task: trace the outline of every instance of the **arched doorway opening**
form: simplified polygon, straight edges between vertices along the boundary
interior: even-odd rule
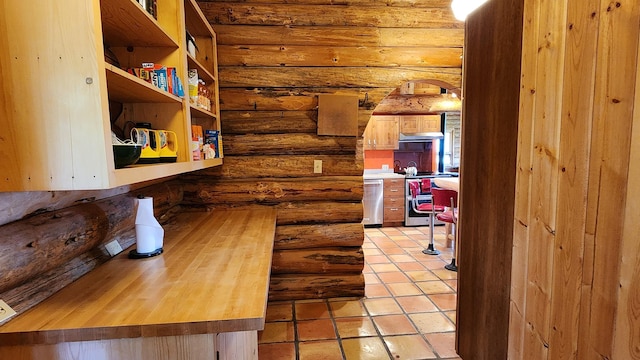
[[[461,140],[461,102],[460,89],[439,80],[412,80],[401,84],[382,99],[375,107],[363,134],[363,154],[365,170],[385,170],[392,169],[397,173],[402,173],[406,167],[415,166],[419,172],[459,172]]]

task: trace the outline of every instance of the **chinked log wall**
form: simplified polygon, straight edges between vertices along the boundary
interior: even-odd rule
[[[222,127],[225,159],[222,168],[204,170],[184,177],[184,206],[213,209],[265,206],[275,206],[279,210],[269,299],[275,300],[345,296],[362,296],[364,292],[362,243],[364,236],[362,224],[363,166],[361,136],[375,106],[390,92],[407,80],[438,79],[460,87],[463,24],[454,20],[450,11],[450,0],[419,2],[413,0],[379,1],[366,0],[322,1],[249,0],[240,2],[204,1],[198,2],[217,33]],[[358,95],[359,100],[359,137],[317,136],[317,98],[318,94]],[[322,174],[313,174],[313,160],[322,160]]]

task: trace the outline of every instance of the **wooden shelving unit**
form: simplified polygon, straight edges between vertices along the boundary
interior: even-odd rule
[[[22,15],[31,12],[27,3],[12,2],[0,16],[0,25],[8,30],[0,39],[0,46],[9,50],[0,54],[3,77],[13,79],[1,86],[8,99],[0,104],[0,127],[6,130],[0,151],[5,157],[0,165],[0,191],[69,190],[102,189],[156,179],[222,164],[222,158],[194,162],[191,151],[191,124],[199,124],[205,129],[220,130],[215,34],[194,0],[157,0],[157,20],[135,0],[61,0],[49,3],[27,19]],[[123,130],[138,122],[149,122],[154,129],[170,130],[177,135],[177,162],[133,166],[115,170],[111,140],[112,129]],[[153,63],[175,68],[186,95],[181,98],[127,72],[128,68],[142,67],[142,63]],[[189,103],[187,81],[189,68],[196,68],[213,96],[211,112]],[[195,37],[199,50],[195,57],[187,54],[187,31]],[[116,64],[106,62],[104,54],[107,50],[117,58]],[[61,12],[74,21],[59,21]],[[38,33],[35,39],[28,34]]]
[[[205,85],[211,93],[216,94],[211,100],[211,110],[204,109],[194,103],[190,103],[190,115],[192,123],[202,126],[204,130],[220,130],[219,97],[218,73],[216,41],[216,35],[195,0],[184,0],[186,30],[195,40],[197,49],[194,55],[187,53],[187,65],[189,69],[196,69],[198,73],[198,77],[204,81]],[[218,156],[223,157],[222,138],[218,139],[219,147],[216,151],[218,152]],[[216,159],[205,160],[206,163]]]

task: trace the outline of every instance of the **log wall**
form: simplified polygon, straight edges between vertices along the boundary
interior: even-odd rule
[[[364,292],[362,244],[364,237],[362,224],[363,166],[362,134],[373,110],[382,99],[405,81],[431,79],[442,80],[459,87],[461,83],[461,60],[464,29],[462,24],[452,17],[449,0],[423,2],[410,0],[349,0],[337,2],[328,0],[251,0],[234,2],[213,0],[198,2],[217,34],[221,116],[225,158],[222,168],[204,170],[184,177],[185,195],[184,205],[198,209],[274,206],[279,209],[270,294],[272,300],[312,298],[335,296],[362,296]],[[319,94],[357,95],[359,99],[358,137],[317,136],[317,110]],[[313,172],[313,160],[322,160],[323,171],[320,175]]]
[[[168,223],[179,209],[183,197],[182,186],[174,180],[149,186],[138,185],[103,191],[37,192],[1,193],[0,200],[6,207],[2,219],[5,224],[0,227],[0,298],[20,313],[32,307],[75,280],[111,258],[104,245],[115,240],[125,249],[135,244],[134,222],[135,218],[135,198],[139,195],[154,197],[154,214],[161,223]]]

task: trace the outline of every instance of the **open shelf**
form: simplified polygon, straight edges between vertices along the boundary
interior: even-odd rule
[[[181,103],[182,99],[130,74],[125,71],[105,62],[109,100],[120,102],[139,103],[163,103],[174,102]]]
[[[101,0],[101,12],[104,43],[111,47],[118,46],[166,47],[179,47],[178,43],[166,32],[162,29],[156,20],[134,0]]]
[[[216,114],[210,111],[208,111],[197,106],[193,104],[190,104],[190,106],[191,112],[193,117],[203,117],[215,119],[217,118]]]
[[[205,83],[210,84],[216,81],[216,80],[213,74],[208,70],[196,59],[189,54],[187,52],[187,56],[188,64],[190,69],[194,68],[198,70],[198,76],[203,79]]]
[[[164,163],[141,165],[134,165],[124,168],[115,170],[116,181],[114,186],[118,186],[152,180],[184,173],[197,170],[203,169],[214,166],[218,166],[222,164],[222,158],[217,158],[213,159],[170,163]]]
[[[186,29],[194,36],[211,37],[214,32],[205,17],[195,0],[185,0],[185,7]]]
[[[0,191],[43,191],[104,189],[162,178],[222,164],[222,159],[192,161],[192,125],[220,131],[220,123],[217,72],[217,46],[214,33],[195,0],[157,0],[158,20],[150,14],[135,0],[56,0],[34,12],[26,2],[7,1],[0,16],[7,25],[5,31],[12,52],[0,52],[0,63],[14,64],[6,76],[15,77],[11,91],[6,93],[6,101],[0,101],[0,113],[13,114],[4,123],[9,130],[6,141],[0,141],[0,150],[5,156]],[[176,150],[178,162],[131,166],[115,170],[110,129],[117,127],[124,130],[129,123],[150,123],[153,128],[172,131],[179,146]],[[212,111],[207,111],[190,105],[188,95],[179,97],[129,73],[123,69],[140,67],[147,62],[173,67],[186,94],[189,67],[196,69],[211,93]],[[53,140],[33,151],[25,151],[19,145],[32,141],[29,129],[39,129],[42,133],[54,134]],[[196,35],[200,52],[194,57],[188,57],[185,30],[186,23]],[[61,96],[53,87],[41,86],[42,82],[68,85],[71,96]],[[34,59],[56,59],[55,66],[29,67]],[[120,65],[114,65],[105,61],[103,49],[107,48]],[[33,106],[33,98],[48,100],[48,106]],[[60,14],[68,14],[61,27]],[[24,14],[28,14],[28,25],[24,25]],[[38,41],[32,41],[33,34],[37,34]],[[74,106],[67,106],[71,98]],[[31,94],[26,99],[22,94]]]

